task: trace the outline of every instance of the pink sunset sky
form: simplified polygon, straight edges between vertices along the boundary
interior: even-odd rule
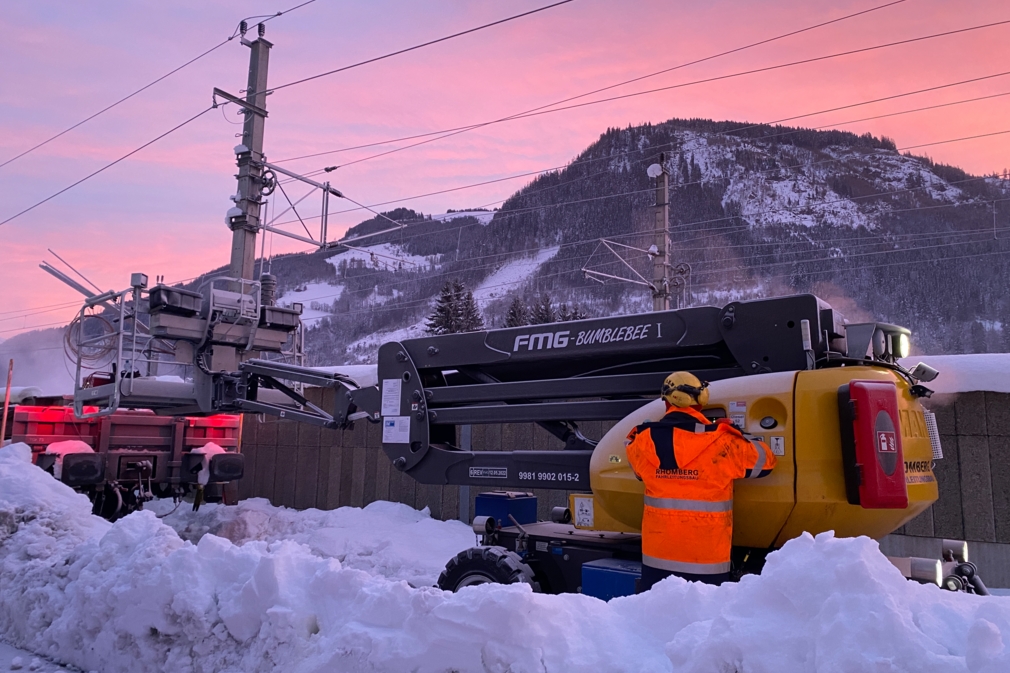
[[[878,5],[886,1],[728,0],[714,2],[577,0],[559,7],[401,56],[279,91],[269,97],[265,153],[276,160],[495,119]],[[330,182],[357,201],[372,204],[563,165],[610,127],[686,117],[762,122],[1001,72],[1010,69],[1010,24],[841,58],[497,124],[329,173]],[[123,289],[134,271],[181,281],[228,262],[231,234],[223,220],[235,189],[233,148],[239,120],[233,106],[211,112],[131,158],[0,228],[0,340],[36,326],[67,322],[81,297],[36,267],[53,249],[104,289]],[[3,74],[0,80],[0,163],[142,86],[225,39],[243,16],[274,13],[298,3],[294,0],[64,2],[9,3],[1,15]],[[0,169],[0,222],[207,108],[214,86],[236,93],[245,86],[249,50],[234,41],[89,123]],[[510,2],[376,0],[368,3],[319,0],[266,24],[271,42],[270,84],[278,85],[548,4],[526,0]],[[997,1],[908,0],[873,13],[619,88],[602,96],[638,91],[987,23],[1010,20],[1010,4]],[[887,135],[903,147],[1010,129],[1010,96],[855,124],[848,120],[1010,91],[1010,75],[921,95],[805,119],[800,124]],[[914,150],[979,175],[1009,167],[1010,134]],[[531,179],[527,177],[395,204],[430,213],[495,204]],[[301,173],[343,163],[397,146],[389,145],[283,164]],[[371,215],[358,210],[332,216],[331,236]],[[303,244],[273,236],[273,253],[306,250]],[[302,213],[318,215],[318,198],[309,197]],[[346,202],[333,201],[331,210],[345,210]]]

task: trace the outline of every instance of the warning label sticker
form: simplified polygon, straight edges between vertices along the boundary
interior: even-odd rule
[[[575,525],[578,527],[592,528],[595,524],[594,509],[594,503],[592,498],[584,497],[575,497]]]
[[[784,437],[778,436],[772,436],[770,439],[770,447],[774,455],[779,456],[784,456],[785,452],[784,443]]]
[[[741,430],[745,429],[746,420],[747,402],[745,401],[730,401],[728,404],[728,410],[731,423]]]

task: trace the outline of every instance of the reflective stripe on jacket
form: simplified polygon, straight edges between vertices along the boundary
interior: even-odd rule
[[[694,574],[717,574],[729,571],[732,538],[733,480],[743,478],[764,476],[775,467],[776,459],[765,443],[746,437],[729,423],[712,423],[695,409],[673,409],[660,422],[645,422],[628,435],[627,457],[632,468],[645,484],[645,505],[642,524],[643,563],[656,568]]]

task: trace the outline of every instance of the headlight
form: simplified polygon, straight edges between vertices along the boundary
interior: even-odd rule
[[[895,347],[895,355],[899,358],[904,358],[908,357],[910,350],[910,340],[908,335],[902,333],[897,336]]]

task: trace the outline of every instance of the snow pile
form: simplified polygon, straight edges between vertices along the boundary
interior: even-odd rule
[[[11,386],[9,398],[9,403],[12,405],[23,403],[26,399],[42,396],[43,392],[40,387],[30,386]],[[0,405],[6,393],[6,387],[0,387]]]
[[[457,521],[442,522],[431,518],[427,509],[421,512],[400,503],[374,502],[362,509],[348,507],[327,511],[313,509],[302,511],[273,506],[265,499],[257,498],[240,502],[237,506],[205,505],[196,512],[185,506],[163,519],[164,523],[174,528],[183,539],[197,544],[207,534],[225,538],[238,545],[254,540],[272,543],[287,540],[303,544],[318,556],[338,559],[344,568],[352,568],[393,579],[404,580],[414,586],[433,586],[449,558],[462,550],[475,545],[476,539],[470,527]],[[150,508],[159,513],[173,509],[169,500],[154,502]]]
[[[58,456],[53,466],[53,477],[58,480],[61,479],[62,473],[63,457],[69,454],[90,453],[94,453],[92,447],[85,442],[80,440],[68,440],[49,444],[45,450],[45,454]]]
[[[901,365],[910,369],[923,362],[939,371],[940,375],[933,381],[923,384],[938,394],[950,394],[979,391],[1010,393],[1010,354],[961,354],[959,355],[915,356],[900,360]]]
[[[333,374],[338,373],[353,380],[360,387],[366,387],[378,384],[378,373],[376,364],[360,364],[358,365],[343,365],[312,367],[312,369],[326,373]]]
[[[28,447],[16,445],[0,452],[0,639],[91,671],[285,671],[300,673],[340,671],[439,672],[627,671],[779,673],[783,671],[967,673],[993,673],[1010,669],[1010,599],[950,594],[904,580],[868,538],[834,539],[830,534],[796,539],[770,557],[764,573],[719,588],[668,579],[647,594],[603,602],[583,595],[536,595],[526,586],[483,585],[451,594],[351,567],[355,561],[324,557],[293,540],[250,541],[240,546],[207,532],[193,545],[149,512],[133,513],[111,526],[90,516],[87,502],[28,463]],[[389,505],[343,512],[355,543],[378,554],[398,545],[406,558],[421,538],[396,539],[404,509]],[[308,539],[330,513],[279,513],[263,503],[252,503],[245,513],[259,511],[267,536],[283,536],[287,527]],[[204,524],[228,518],[216,512]]]
[[[194,455],[201,455],[201,466],[197,476],[197,483],[204,486],[208,484],[210,480],[210,462],[214,455],[228,453],[225,449],[213,442],[208,442],[205,446],[192,449],[190,453]]]

